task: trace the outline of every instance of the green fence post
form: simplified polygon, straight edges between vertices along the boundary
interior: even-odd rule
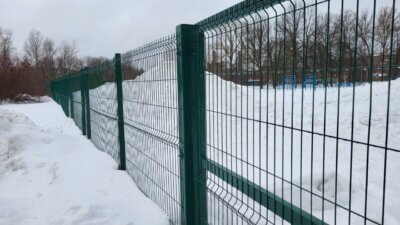
[[[86,135],[86,115],[85,110],[86,112],[85,101],[86,101],[85,94],[85,78],[84,73],[85,75],[85,69],[83,69],[82,71],[81,69],[80,76],[81,82],[80,82],[81,100],[81,110],[82,130],[82,134],[85,135]]]
[[[206,166],[204,162],[205,156],[205,85],[204,68],[204,33],[200,32],[198,26],[182,24],[176,27],[177,35],[177,62],[179,117],[179,137],[180,159],[180,166],[182,181],[181,188],[182,198],[182,224],[187,225],[203,225],[207,224],[206,184]]]
[[[123,100],[122,79],[122,75],[121,58],[121,54],[117,53],[116,55],[115,53],[115,79],[117,90],[117,102],[118,106],[117,110],[118,118],[118,129],[119,133],[118,133],[120,152],[120,162],[119,169],[122,170],[126,170],[126,162],[125,143],[124,126],[123,105]]]
[[[84,74],[85,88],[84,87],[85,93],[85,97],[86,115],[86,130],[87,138],[90,139],[91,139],[91,121],[90,104],[89,86],[89,70],[86,66]]]

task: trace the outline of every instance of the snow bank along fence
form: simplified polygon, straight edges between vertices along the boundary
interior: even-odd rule
[[[399,35],[397,1],[361,0],[348,1],[338,0],[286,1],[272,0],[252,1],[242,2],[196,24],[177,26],[176,33],[115,57],[111,62],[85,69],[52,82],[53,97],[97,147],[111,155],[129,174],[144,193],[164,210],[173,224],[390,224],[398,222],[395,208],[399,203],[397,197],[399,182],[387,177],[397,177],[400,159],[399,124],[399,95],[393,93],[398,85]],[[323,85],[306,89],[306,77],[311,74]],[[291,88],[278,88],[287,75],[292,76]],[[331,84],[347,82],[349,86]]]

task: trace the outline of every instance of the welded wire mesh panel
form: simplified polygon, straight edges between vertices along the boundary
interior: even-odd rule
[[[76,74],[71,74],[65,77],[58,80],[52,82],[52,89],[54,100],[59,103],[63,110],[66,115],[73,118],[78,127],[82,130],[82,120],[81,111],[82,105],[81,94],[80,90],[81,90],[81,77],[80,73],[74,73]]]
[[[69,88],[68,81],[62,80],[59,81],[52,84],[54,85],[52,87],[53,91],[53,95],[55,100],[61,107],[65,114],[68,115],[69,113]]]
[[[117,92],[115,80],[114,66],[114,62],[107,62],[87,70],[87,80],[89,91],[88,91],[90,111],[90,126],[92,143],[99,149],[107,153],[114,158],[115,161],[119,163],[120,159],[119,152],[118,124],[117,109],[118,105],[117,100]]]
[[[246,1],[224,12],[198,23],[205,34],[207,138],[207,156],[208,218],[209,224],[324,224],[396,224],[400,222],[399,212],[400,200],[397,196],[400,183],[395,177],[400,167],[400,122],[399,117],[400,103],[398,69],[400,34],[399,26],[398,5],[397,1],[357,0],[352,1],[332,0]]]
[[[123,95],[126,149],[126,159],[127,171],[133,178],[138,186],[146,195],[160,206],[169,216],[173,224],[180,224],[181,201],[180,196],[180,184],[181,180],[179,168],[178,122],[177,83],[176,66],[176,36],[172,35],[122,55],[123,83],[122,81]]]
[[[69,115],[70,111],[69,112],[70,106],[69,108],[70,101],[70,97],[69,99],[68,93],[65,93],[62,92],[58,93],[58,98],[61,106],[63,110],[66,115]]]
[[[82,106],[81,91],[74,91],[76,92],[72,92],[72,97],[71,102],[72,106],[71,111],[72,111],[72,115],[71,115],[76,125],[82,130]]]

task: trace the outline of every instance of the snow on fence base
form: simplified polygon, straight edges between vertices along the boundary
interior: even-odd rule
[[[296,13],[308,14],[309,7],[327,7],[331,1],[324,1],[317,4],[299,2],[307,5],[296,10],[288,2],[272,7],[275,2],[246,1],[189,27],[189,32],[185,33],[181,29],[175,34],[123,54],[121,59],[123,80],[120,84],[124,98],[117,99],[117,89],[113,62],[90,69],[88,85],[89,106],[81,105],[81,113],[89,112],[95,122],[90,121],[93,141],[120,163],[119,146],[125,145],[127,171],[145,194],[159,205],[170,217],[172,224],[369,224],[395,224],[400,222],[400,217],[394,209],[400,208],[400,200],[396,195],[396,190],[400,189],[400,181],[393,179],[400,169],[400,94],[400,80],[395,78],[399,68],[392,62],[394,51],[387,55],[388,65],[377,65],[378,57],[370,57],[371,65],[360,65],[359,59],[346,51],[350,44],[343,46],[340,40],[329,41],[339,35],[326,35],[323,28],[314,33],[316,39],[287,37],[303,29],[290,32],[282,24],[295,17],[305,26],[310,18]],[[59,84],[67,81],[55,81],[53,90],[60,103],[66,105],[62,97],[64,89],[79,97],[80,89],[71,76],[69,88]],[[372,76],[379,66],[388,75],[379,82]],[[118,100],[123,104],[123,124],[118,123]],[[125,133],[125,143],[120,142],[121,125]],[[336,26],[340,21],[328,21],[326,27]],[[280,88],[279,81],[286,80],[283,85],[291,88]],[[311,21],[320,21],[311,13]],[[85,124],[84,116],[76,122]],[[259,81],[248,85],[248,80]],[[331,64],[338,67],[328,68]],[[324,85],[317,85],[322,80]]]

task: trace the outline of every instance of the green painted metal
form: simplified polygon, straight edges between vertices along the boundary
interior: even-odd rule
[[[81,114],[82,120],[81,118],[82,124],[82,134],[85,135],[86,135],[86,105],[85,88],[86,83],[85,78],[85,76],[82,76],[81,74],[80,79],[81,84],[80,85],[81,89],[80,91],[82,104],[81,105]],[[86,70],[84,69],[80,72],[84,72]]]
[[[73,120],[74,118],[74,107],[73,96],[72,92],[69,92],[69,96],[70,108],[70,113],[71,111],[70,116]]]
[[[202,166],[202,160],[205,156],[205,110],[204,112],[205,99],[204,82],[205,84],[204,69],[204,38],[203,33],[199,32],[199,27],[195,25],[184,25],[177,26],[177,62],[179,117],[179,139],[181,175],[183,178],[181,188],[183,204],[182,211],[182,224],[189,225],[202,225],[207,224],[206,187],[204,180],[206,179],[206,170]]]
[[[199,25],[202,30],[209,30],[226,23],[242,18],[268,7],[284,2],[289,0],[245,0],[220,12],[201,21],[195,25]]]
[[[89,72],[92,76],[89,76],[88,87],[90,89],[95,89],[107,83],[115,82],[115,78],[112,76],[107,75],[108,69],[116,66],[115,65],[114,61],[110,62],[106,62],[98,65],[94,67],[89,68]]]
[[[89,72],[88,68],[85,68],[85,70],[83,74],[82,75],[84,78],[84,89],[83,87],[85,99],[86,115],[86,130],[87,138],[90,139],[91,139],[91,119],[90,114],[91,116],[90,109],[90,104],[89,85]]]
[[[119,169],[122,170],[126,170],[125,140],[124,125],[123,103],[122,77],[121,58],[121,54],[117,53],[116,55],[115,53],[115,79],[117,90],[117,96],[118,106],[117,110],[118,118],[118,132],[120,155],[120,162]]]
[[[207,167],[208,171],[212,173],[230,185],[236,188],[246,195],[265,207],[269,210],[282,218],[288,222],[295,225],[326,225],[323,221],[313,216],[301,209],[273,193],[266,190],[260,186],[248,180],[217,163],[207,159]]]

